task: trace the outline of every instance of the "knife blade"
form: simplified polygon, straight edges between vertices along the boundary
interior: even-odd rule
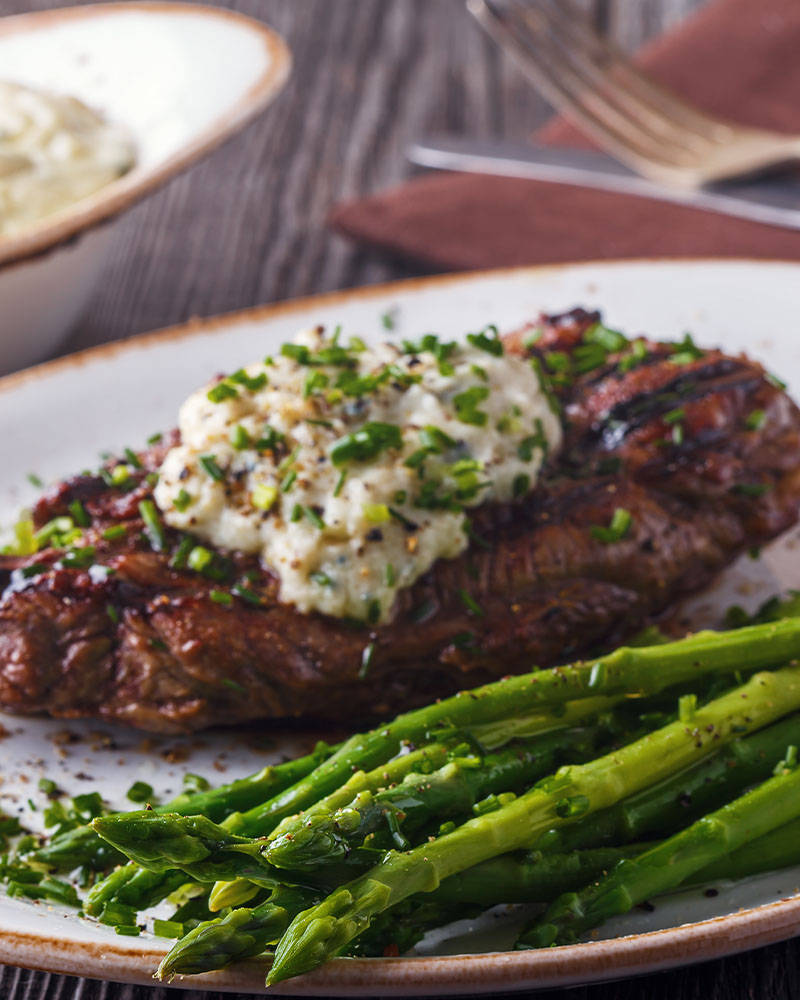
[[[800,229],[800,178],[783,174],[709,185],[695,189],[672,187],[644,178],[603,152],[497,140],[484,140],[466,137],[449,136],[432,138],[413,144],[407,151],[408,158],[417,165],[436,169],[491,174],[579,186],[656,199],[792,229]]]

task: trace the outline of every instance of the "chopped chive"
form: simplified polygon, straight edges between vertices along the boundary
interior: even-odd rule
[[[301,505],[296,503],[292,508],[290,515],[290,520],[292,523],[296,523],[302,518],[303,514],[303,509]]]
[[[210,389],[207,393],[207,397],[210,402],[217,404],[222,402],[227,399],[238,397],[238,390],[227,380],[223,379]]]
[[[113,604],[109,603],[106,606],[106,612],[108,617],[113,624],[118,624],[120,620],[119,614],[116,608]]]
[[[91,518],[80,500],[75,499],[68,505],[68,509],[75,523],[83,527],[87,527],[91,525]]]
[[[32,486],[39,489],[43,488],[44,484],[38,475],[32,473],[27,474],[27,479]]]
[[[183,535],[178,546],[169,562],[170,566],[175,569],[183,569],[187,565],[189,557],[195,546],[194,539],[189,535]]]
[[[628,339],[620,332],[610,328],[598,321],[586,330],[583,336],[584,343],[595,343],[601,346],[609,353],[616,353],[624,349],[628,343]]]
[[[327,428],[333,427],[333,423],[331,421],[322,419],[316,419],[306,418],[305,422],[313,426],[321,426]]]
[[[237,424],[233,429],[230,436],[230,440],[233,447],[237,450],[243,450],[251,446],[251,442],[250,437],[247,431],[241,424]]]
[[[764,426],[766,419],[766,411],[757,409],[751,412],[746,419],[745,424],[748,429],[753,430],[759,430]]]
[[[44,563],[34,563],[20,569],[19,571],[24,579],[30,579],[41,574],[49,569],[48,565]]]
[[[141,932],[139,927],[136,925],[118,924],[114,926],[115,933],[122,936],[139,936]]]
[[[124,464],[119,464],[110,472],[111,486],[120,486],[128,482],[131,476],[131,469],[129,465],[122,463]]]
[[[303,508],[303,514],[305,517],[313,526],[319,530],[324,530],[325,526],[325,523],[317,511],[310,507],[307,506]]]
[[[288,472],[288,473],[283,480],[280,487],[281,492],[286,493],[292,488],[297,478],[297,471],[293,469]]]
[[[201,573],[209,567],[213,559],[213,553],[203,546],[195,546],[190,549],[186,562],[189,568],[197,572]]]
[[[765,375],[766,380],[774,387],[782,391],[787,388],[787,384],[780,379],[775,375],[769,372],[766,372]]]
[[[153,922],[153,934],[158,937],[170,939],[180,938],[184,936],[185,931],[183,923],[177,921],[160,919],[156,918]]]
[[[388,509],[391,516],[402,524],[407,531],[416,531],[420,526],[406,517],[394,507],[389,507]]]
[[[149,445],[154,445],[160,443],[163,439],[163,434],[160,432],[156,432],[148,437],[145,442]]]
[[[139,503],[138,508],[145,526],[145,532],[154,551],[159,552],[164,550],[167,546],[167,537],[163,524],[153,501],[147,498]]]
[[[207,779],[196,773],[187,772],[183,777],[184,790],[189,793],[205,791],[211,789],[211,784]]]
[[[278,496],[278,490],[275,486],[262,483],[258,483],[254,487],[251,493],[251,502],[254,507],[263,511],[267,511],[271,509],[275,502]]]
[[[44,794],[49,798],[55,798],[59,791],[56,782],[51,779],[43,777],[38,781],[38,790]]]
[[[333,587],[333,580],[325,573],[321,571],[315,571],[309,574],[309,579],[313,582],[320,586]]]
[[[376,647],[376,643],[372,642],[365,646],[362,652],[360,671],[358,675],[359,679],[364,679],[367,675],[373,661]]]
[[[377,599],[373,599],[368,604],[366,618],[370,624],[374,624],[378,622],[381,610],[380,603]]]
[[[757,498],[763,495],[771,489],[771,484],[762,483],[756,484],[742,483],[744,484],[737,484],[731,488],[731,492],[741,496]]]
[[[232,587],[232,592],[238,597],[248,603],[255,606],[260,606],[262,603],[261,597],[255,592],[242,584],[237,584]]]
[[[389,448],[400,449],[402,445],[401,429],[397,425],[382,422],[372,421],[366,423],[358,430],[342,436],[329,447],[329,454],[332,461],[337,467],[351,461],[366,461],[376,456],[383,450]]]
[[[594,525],[590,527],[590,532],[593,538],[606,544],[619,541],[626,536],[632,523],[632,516],[629,511],[623,508],[616,508],[608,526],[602,526]]]
[[[500,340],[498,328],[494,324],[490,324],[482,331],[476,334],[467,334],[467,340],[472,346],[498,357],[503,355],[504,351],[502,341]]]
[[[529,476],[524,474],[519,474],[514,478],[512,486],[512,491],[514,499],[519,499],[527,494],[530,488],[531,481]]]
[[[220,468],[214,455],[208,454],[199,457],[198,461],[203,470],[216,482],[222,482],[225,478],[225,472]]]
[[[537,418],[535,422],[536,429],[536,433],[525,437],[519,444],[517,450],[517,455],[520,460],[528,462],[532,460],[534,456],[534,450],[538,448],[546,455],[548,451],[548,443],[541,420]]]
[[[173,501],[174,508],[180,512],[183,512],[193,503],[194,499],[182,486],[177,495]]]
[[[102,532],[102,537],[107,540],[117,540],[125,537],[127,533],[127,528],[123,525],[113,525]]]
[[[479,617],[484,615],[483,610],[468,591],[462,588],[458,592],[462,602],[469,612]]]
[[[153,797],[153,790],[152,786],[142,781],[137,781],[126,791],[126,797],[131,801],[137,803],[149,802]]]
[[[276,451],[279,446],[285,442],[285,436],[280,432],[266,424],[263,429],[261,438],[256,442],[255,446],[256,450],[261,451],[269,450]]]
[[[475,426],[485,426],[488,420],[488,414],[477,407],[489,396],[490,389],[485,386],[474,386],[454,396],[453,401],[457,418],[462,422]]]
[[[240,694],[246,695],[248,693],[245,687],[231,678],[222,678],[220,682],[223,685]]]
[[[217,589],[212,589],[209,593],[210,600],[215,603],[226,606],[229,606],[233,604],[233,598],[231,594],[226,591],[224,591]]]
[[[306,377],[303,384],[302,395],[303,399],[306,399],[328,386],[330,381],[328,376],[322,372],[318,371],[311,371]]]
[[[265,387],[267,383],[267,374],[262,372],[255,376],[249,376],[245,370],[241,368],[229,376],[229,380],[238,384],[243,385],[249,392],[255,392]]]
[[[130,448],[126,447],[123,451],[129,465],[136,469],[142,469],[142,464],[137,454]]]
[[[346,480],[346,471],[343,469],[340,473],[333,491],[333,496],[337,498],[340,494]]]
[[[388,506],[382,503],[363,503],[362,508],[365,519],[370,523],[376,524],[388,522],[392,516]]]
[[[681,408],[676,408],[664,414],[662,419],[668,424],[673,424],[682,421],[685,417],[685,409]]]
[[[390,587],[394,586],[396,582],[396,572],[392,563],[388,563],[385,568],[384,577],[386,585]]]
[[[282,473],[289,469],[296,461],[302,451],[302,447],[298,445],[293,450],[288,456],[281,461],[277,467],[278,473]]]
[[[61,559],[62,566],[69,568],[86,568],[93,564],[95,555],[95,546],[72,547]]]

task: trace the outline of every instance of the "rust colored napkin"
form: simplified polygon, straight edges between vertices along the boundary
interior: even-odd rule
[[[346,235],[403,258],[416,260],[434,269],[464,269],[620,257],[702,255],[800,259],[800,232],[736,219],[641,198],[520,179],[432,172],[378,195],[335,207],[330,217],[331,224]],[[718,0],[643,50],[641,62],[653,76],[704,108],[742,123],[800,133],[800,0]],[[537,136],[538,140],[558,145],[592,145],[565,121],[554,119]]]

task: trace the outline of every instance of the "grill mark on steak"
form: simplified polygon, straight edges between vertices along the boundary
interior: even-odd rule
[[[143,454],[135,490],[110,489],[98,476],[80,476],[60,484],[44,496],[33,512],[37,526],[67,511],[71,500],[80,499],[93,521],[85,536],[109,574],[60,567],[58,551],[0,560],[0,706],[13,712],[46,712],[59,717],[94,715],[151,730],[181,732],[215,724],[306,714],[362,721],[509,673],[572,658],[602,642],[617,642],[667,610],[682,596],[706,585],[743,550],[770,539],[795,523],[800,503],[800,413],[790,399],[769,383],[757,363],[711,351],[676,370],[666,346],[648,342],[648,357],[627,373],[606,365],[557,390],[565,413],[565,445],[547,468],[536,491],[521,503],[484,505],[472,513],[474,534],[492,543],[488,549],[475,541],[459,559],[440,560],[415,586],[400,593],[392,624],[362,629],[316,614],[305,615],[277,601],[278,580],[252,556],[228,553],[235,580],[250,574],[264,606],[216,604],[210,594],[219,584],[168,563],[180,537],[168,529],[169,552],[153,553],[143,533],[137,504],[151,493],[145,475],[158,468],[175,435]],[[578,311],[539,322],[544,330],[533,351],[574,350],[598,314]],[[634,516],[628,536],[611,546],[592,538],[589,526],[608,524],[617,506]],[[662,417],[677,405],[683,409],[684,440],[677,445],[664,439],[671,430]],[[741,496],[733,490],[742,482],[770,487],[762,496]],[[376,644],[368,678],[359,678],[363,648]],[[757,408],[767,415],[760,430],[748,430],[745,418]],[[125,525],[126,538],[109,541],[102,533],[110,525]],[[26,580],[19,571],[36,562],[47,570]],[[459,595],[465,589],[482,611],[472,614]],[[622,421],[626,432],[608,439],[611,421]],[[601,473],[611,459],[621,466],[616,476]],[[519,349],[525,330],[506,340]]]

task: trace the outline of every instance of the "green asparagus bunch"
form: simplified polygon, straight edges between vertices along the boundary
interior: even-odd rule
[[[522,949],[572,943],[587,931],[613,917],[627,912],[639,903],[677,887],[699,871],[745,844],[787,823],[800,817],[800,769],[788,767],[753,790],[698,821],[679,833],[633,858],[621,860],[608,875],[578,893],[570,892],[558,897],[545,912],[523,931],[515,947]]]
[[[405,853],[390,852],[379,866],[331,893],[322,902],[298,915],[279,943],[268,983],[276,983],[314,968],[343,949],[369,925],[373,917],[415,893],[435,890],[443,879],[506,851],[522,848],[545,830],[609,806],[701,759],[714,746],[730,741],[736,734],[756,730],[800,706],[800,667],[788,667],[774,673],[758,673],[746,684],[697,711],[690,723],[679,720],[648,736],[587,764],[563,768],[523,795],[492,813],[470,820],[451,833]]]

